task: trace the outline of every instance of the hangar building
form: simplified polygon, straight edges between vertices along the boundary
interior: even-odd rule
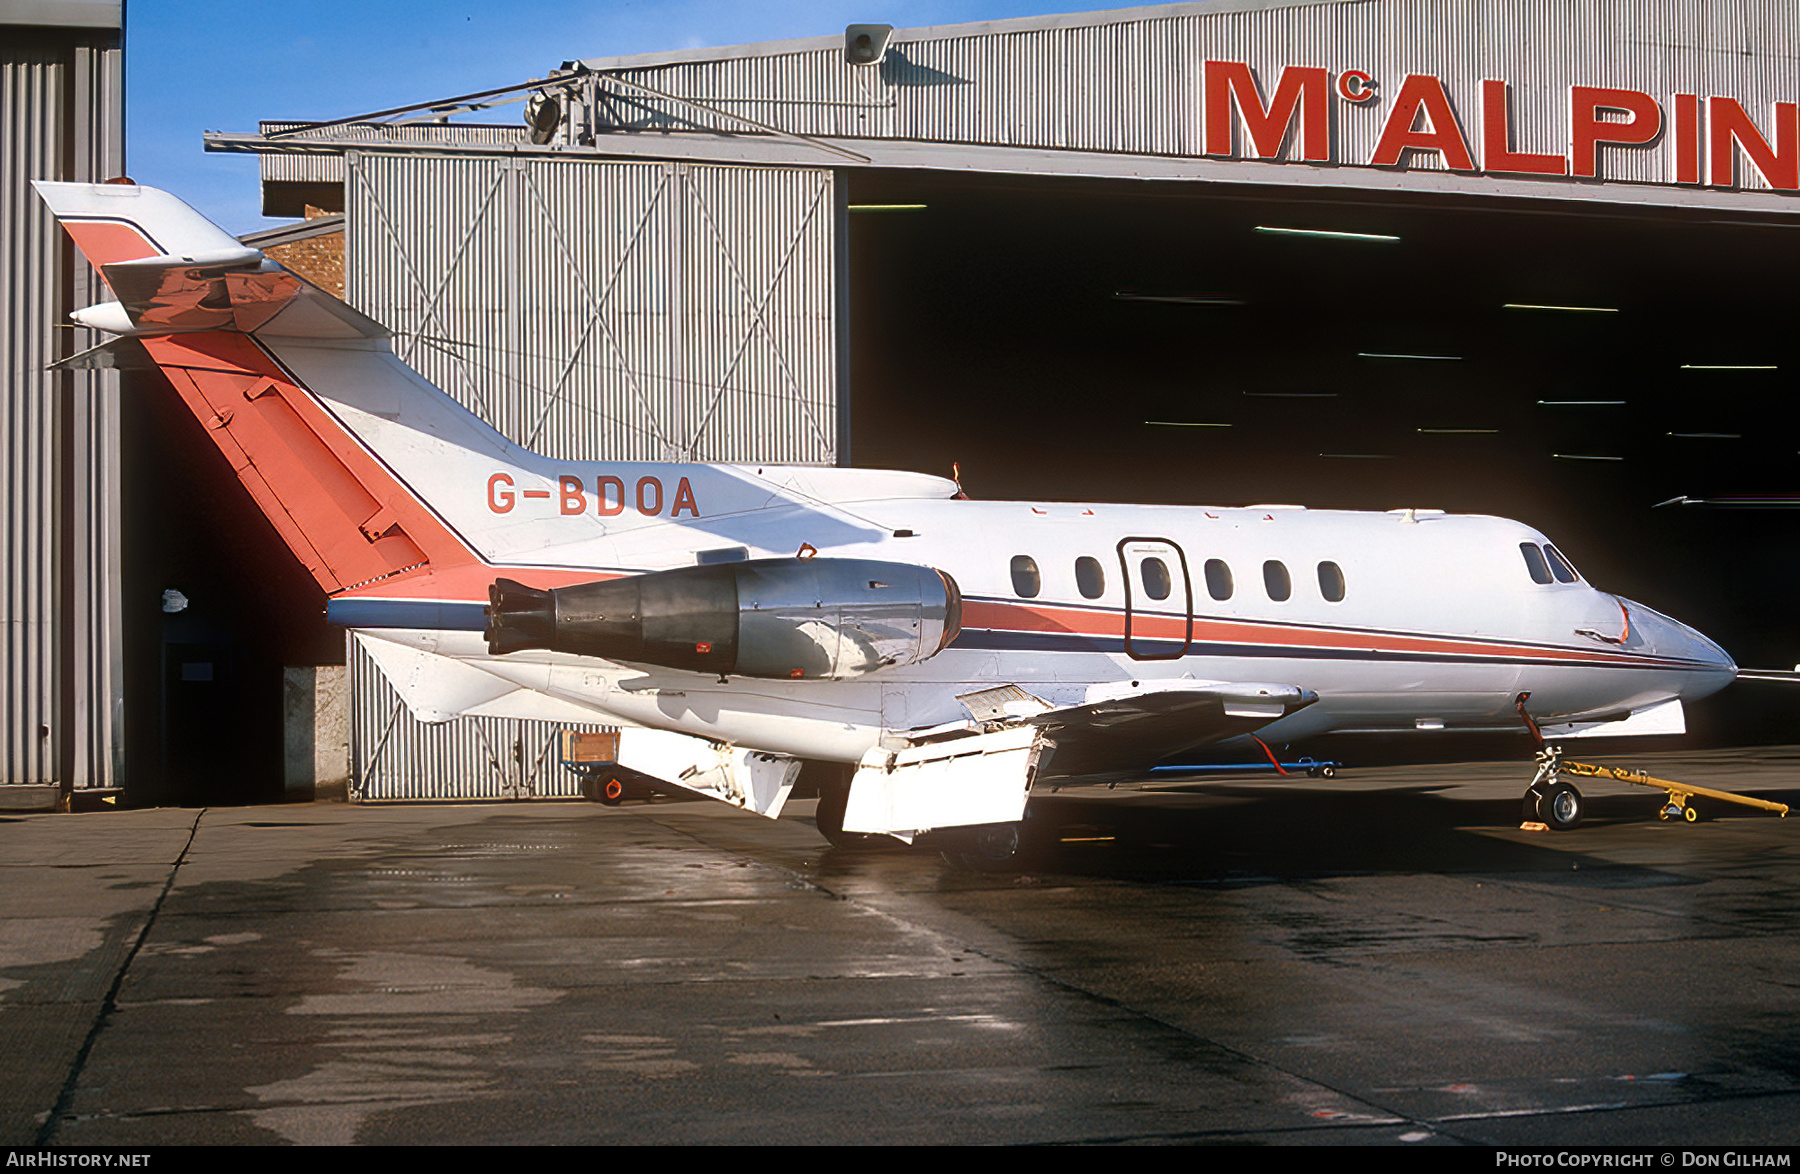
[[[33,179],[95,181],[123,171],[123,96],[120,40],[121,4],[102,0],[0,0],[0,263],[7,283],[0,299],[0,516],[0,807],[50,806],[75,789],[107,793],[119,782],[125,747],[122,717],[123,641],[120,588],[118,379],[115,372],[52,370],[49,365],[80,350],[65,314],[104,295],[98,278],[76,261],[66,239],[28,184]]]
[[[950,472],[976,497],[1441,508],[1512,516],[1546,529],[1594,581],[1691,621],[1749,664],[1800,661],[1800,637],[1774,600],[1799,569],[1791,534],[1796,441],[1779,409],[1800,357],[1786,328],[1800,199],[1800,12],[1773,0],[1224,0],[917,30],[869,24],[808,40],[570,62],[529,85],[332,123],[265,122],[257,133],[208,135],[208,149],[261,155],[266,211],[325,213],[285,236],[293,246],[341,230],[347,299],[397,331],[402,355],[516,441],[558,456],[857,464]],[[548,724],[479,718],[419,727],[354,649],[351,656],[353,787],[364,798],[567,795]],[[1690,722],[1713,739],[1782,738],[1782,707],[1738,688]],[[519,98],[526,118],[497,125],[493,110]],[[323,646],[305,620],[290,647]]]

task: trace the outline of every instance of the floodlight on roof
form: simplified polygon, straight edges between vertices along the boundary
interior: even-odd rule
[[[873,65],[881,63],[885,55],[894,26],[886,24],[851,24],[845,28],[845,58],[847,63],[853,65]]]
[[[555,135],[562,122],[562,104],[557,96],[539,90],[531,94],[524,106],[524,119],[530,131],[529,138],[534,145],[547,145]]]

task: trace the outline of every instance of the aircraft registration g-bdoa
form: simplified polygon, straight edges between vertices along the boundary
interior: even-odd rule
[[[141,344],[211,436],[287,544],[327,593],[329,618],[350,628],[421,721],[483,715],[619,725],[618,765],[776,817],[805,762],[821,763],[820,828],[833,837],[969,828],[991,845],[1009,843],[1035,780],[1116,779],[1201,746],[1249,737],[1289,744],[1327,732],[1519,728],[1526,709],[1548,736],[1680,731],[1682,702],[1722,689],[1737,671],[1722,649],[1679,622],[1590,586],[1542,535],[1512,520],[1420,510],[1365,512],[963,501],[953,481],[907,472],[829,468],[551,460],[512,444],[397,359],[384,328],[238,242],[167,193],[128,184],[38,184],[37,188],[119,300],[76,312],[76,321],[125,337],[88,354]],[[1579,796],[1542,813],[1556,827],[1579,820]]]

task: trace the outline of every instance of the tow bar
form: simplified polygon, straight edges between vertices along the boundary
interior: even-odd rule
[[[1668,799],[1658,812],[1661,820],[1680,819],[1692,824],[1699,816],[1688,800],[1697,796],[1774,812],[1785,818],[1789,810],[1787,805],[1652,776],[1642,771],[1563,759],[1560,746],[1547,746],[1536,755],[1537,772],[1526,794],[1524,816],[1526,824],[1540,823],[1553,830],[1567,830],[1580,822],[1582,798],[1572,785],[1561,781],[1560,775],[1608,779],[1664,791]]]

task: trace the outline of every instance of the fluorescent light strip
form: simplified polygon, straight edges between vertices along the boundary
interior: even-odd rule
[[[1256,226],[1254,231],[1259,233],[1328,239],[1343,239],[1385,243],[1398,242],[1401,238],[1396,235],[1268,226]]]
[[[1680,370],[1777,370],[1779,365],[1771,364],[1736,364],[1682,364]]]
[[[1378,359],[1421,360],[1430,361],[1462,361],[1462,356],[1416,354],[1361,352],[1357,352],[1357,357]]]
[[[1666,434],[1671,437],[1680,438],[1731,439],[1742,439],[1741,434],[1731,434],[1707,432],[1681,433],[1670,432]]]
[[[1771,495],[1767,496],[1741,496],[1700,499],[1681,496],[1659,503],[1651,508],[1661,508],[1672,505],[1687,505],[1723,508],[1800,508],[1800,495]]]
[[[1339,393],[1270,392],[1244,391],[1241,394],[1247,397],[1268,398],[1337,398]]]
[[[1493,434],[1498,433],[1499,429],[1493,428],[1417,428],[1416,432],[1428,434]]]
[[[1603,461],[1621,461],[1625,458],[1620,456],[1577,454],[1554,453],[1550,455],[1555,459]]]
[[[901,211],[922,210],[927,208],[927,204],[853,204],[847,206],[847,210],[852,212],[889,211]]]
[[[1245,304],[1244,300],[1224,295],[1199,294],[1195,295],[1169,295],[1146,294],[1127,291],[1115,291],[1112,296],[1116,300],[1173,304],[1232,306],[1240,306]]]
[[[1393,459],[1390,454],[1344,453],[1320,453],[1319,457],[1338,459]]]
[[[1624,406],[1629,401],[1619,400],[1566,400],[1562,401],[1540,400],[1536,403],[1541,406]]]
[[[1169,421],[1163,420],[1145,420],[1144,425],[1151,426],[1184,427],[1193,428],[1228,428],[1233,425],[1226,423]]]
[[[1619,308],[1516,303],[1506,303],[1502,305],[1502,309],[1587,313],[1619,313]]]

